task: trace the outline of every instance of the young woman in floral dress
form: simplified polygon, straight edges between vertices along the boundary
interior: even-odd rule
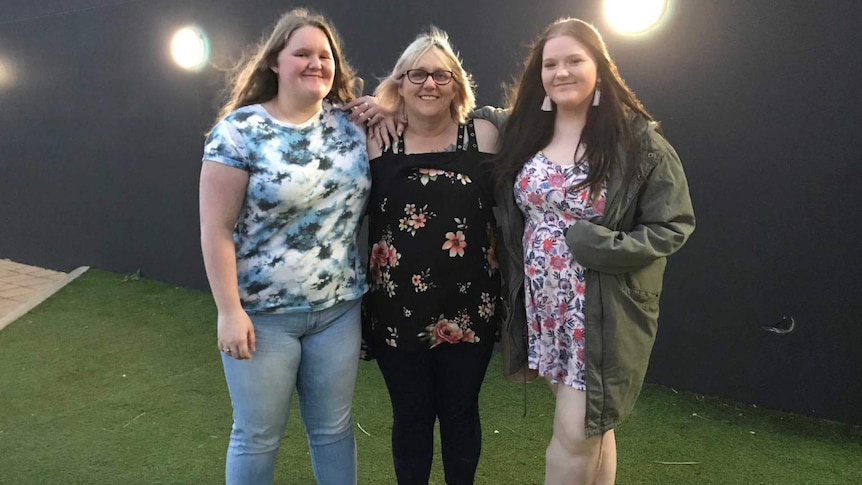
[[[512,98],[511,114],[488,112],[500,123],[506,117],[498,161],[497,212],[501,227],[500,258],[510,310],[503,324],[504,369],[512,374],[527,365],[549,381],[556,399],[552,436],[545,455],[545,485],[612,485],[616,475],[616,450],[614,428],[629,415],[641,390],[656,332],[660,296],[666,259],[685,243],[696,224],[682,163],[652,118],[620,76],[597,29],[584,21],[568,18],[551,23],[531,49]]]

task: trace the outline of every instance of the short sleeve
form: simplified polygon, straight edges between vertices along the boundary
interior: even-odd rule
[[[248,159],[246,146],[241,136],[235,126],[224,118],[213,128],[205,143],[202,160],[207,161],[212,161],[247,171],[250,170]]]

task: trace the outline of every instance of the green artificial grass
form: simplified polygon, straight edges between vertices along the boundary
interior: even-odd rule
[[[186,484],[222,483],[231,412],[215,338],[215,308],[208,294],[138,278],[91,270],[0,333],[0,484]],[[861,428],[761,409],[655,386],[647,386],[631,418],[617,429],[620,484],[862,484],[862,432]],[[502,380],[500,356],[494,356],[481,395],[484,448],[476,479],[477,484],[542,484],[544,452],[551,430],[554,398],[540,380],[526,385]],[[354,403],[360,484],[395,484],[390,457],[390,408],[386,389],[375,363],[362,362]],[[298,409],[295,404],[277,466],[277,483],[314,484]],[[431,483],[444,484],[438,451]],[[525,391],[528,413],[522,416]]]

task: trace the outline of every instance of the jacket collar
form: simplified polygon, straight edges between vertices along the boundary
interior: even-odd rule
[[[617,158],[619,162],[608,181],[606,198],[609,202],[604,215],[601,220],[601,224],[606,227],[613,228],[621,222],[623,216],[646,178],[659,161],[655,144],[651,142],[653,134],[658,132],[660,126],[654,121],[647,121],[638,115],[631,120],[636,137],[639,141],[641,149],[639,153],[641,160],[635,161],[634,166],[635,174],[628,178],[627,186],[623,189],[623,184],[627,178],[624,172],[625,168],[630,166],[628,162],[628,155],[622,144],[617,146]]]

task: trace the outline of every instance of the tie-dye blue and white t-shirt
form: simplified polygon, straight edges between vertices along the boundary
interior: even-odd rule
[[[367,289],[365,272],[357,246],[357,229],[365,208],[371,184],[364,132],[349,121],[346,114],[325,100],[321,112],[299,126],[277,121],[259,104],[240,108],[218,122],[205,143],[203,159],[242,169],[250,174],[244,203],[234,232],[240,298],[244,309],[252,313],[268,312],[279,313],[320,310],[341,302],[360,298]]]

